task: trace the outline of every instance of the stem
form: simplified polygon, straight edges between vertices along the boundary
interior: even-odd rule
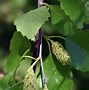
[[[46,3],[41,2],[40,5],[42,6],[46,5],[44,6],[50,6]]]
[[[23,56],[27,54],[30,50],[31,49],[27,49],[24,53]]]
[[[22,56],[22,58],[29,58],[35,60],[36,60],[38,59],[31,56]]]
[[[42,57],[42,34],[43,36],[41,28],[36,35],[34,44],[33,57],[35,58],[39,57],[40,59],[41,68],[42,72],[42,78],[43,84],[47,82],[46,81],[43,67],[43,63],[41,62],[43,62]],[[44,0],[38,0],[38,7],[39,7],[43,6],[40,4],[43,3]],[[34,72],[36,71],[36,64],[33,68]],[[32,64],[34,64],[34,60],[33,59]]]
[[[35,64],[39,61],[39,58],[35,59],[37,60],[30,66],[33,68]]]
[[[42,79],[43,85],[46,84],[47,81],[45,76],[43,64],[42,55],[42,44],[40,44],[40,50],[39,55],[41,67],[42,75]]]
[[[65,40],[65,38],[61,36],[47,36],[45,35],[43,36],[49,39],[50,38],[60,38],[64,40]]]
[[[41,29],[41,33],[40,37],[41,35],[40,40],[40,48],[39,55],[41,67],[42,73],[42,75],[43,87],[45,83],[46,85],[46,80],[47,82],[44,72],[43,64],[42,55],[42,36],[43,34]],[[41,7],[42,5],[43,2],[44,4],[44,0],[38,0],[38,7]]]
[[[45,2],[43,1],[45,0],[38,0],[38,7],[41,7],[41,3]]]
[[[30,51],[30,50],[31,49],[27,49],[24,53],[21,58],[22,61],[23,57],[24,56]]]
[[[48,45],[49,51],[49,53],[51,53],[50,42],[49,44],[48,38],[45,38],[44,36],[44,38],[46,41]]]
[[[39,52],[41,40],[42,34],[41,30],[40,29],[36,35],[34,44],[33,55],[34,58],[37,58],[39,57]],[[36,72],[36,64],[33,68],[34,72]],[[34,59],[32,61],[32,65],[34,63]]]

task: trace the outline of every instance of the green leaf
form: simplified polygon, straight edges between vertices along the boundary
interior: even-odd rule
[[[1,81],[0,79],[0,90],[1,90],[2,87],[2,90],[10,85],[7,83],[8,82],[2,79]]]
[[[89,21],[89,0],[82,0],[83,4],[84,2],[85,10],[85,15],[86,13],[85,19],[85,23],[87,23],[88,25]]]
[[[66,38],[66,43],[65,41],[66,48],[70,54],[72,62],[71,60],[72,63],[72,66],[77,69],[83,71],[89,71],[89,42],[88,44],[89,40],[89,31],[81,31],[80,33],[70,36]]]
[[[79,31],[72,21],[67,17],[65,18],[56,25],[57,27],[58,32],[62,34],[64,36],[74,35],[75,34],[79,32]]]
[[[8,57],[7,62],[5,68],[5,72],[13,72],[18,65],[20,64],[21,60],[20,55],[19,57],[18,53],[10,53],[10,55]]]
[[[88,44],[89,40],[89,31],[87,30],[88,31],[83,31],[81,30],[80,32],[74,35],[68,36],[67,38],[72,41],[72,42],[76,44],[80,47],[86,50],[87,51],[89,51],[89,42]]]
[[[21,82],[19,83],[12,85],[14,86],[10,86],[7,88],[3,90],[22,90],[23,83]]]
[[[49,9],[45,6],[38,8],[34,10],[32,10],[29,12],[17,18],[14,23],[16,25],[17,29],[17,31],[20,31],[21,32],[23,36],[25,36],[29,39],[34,40],[35,38],[35,36],[38,31],[42,25],[42,23],[43,25],[46,20],[47,22],[49,15],[50,17],[48,10]]]
[[[82,28],[83,26],[85,13],[84,10],[84,6],[81,0],[60,0],[61,8],[65,11],[66,15],[68,15],[69,16],[71,20],[73,20],[75,24],[76,24],[78,28]]]
[[[0,90],[1,90],[2,87],[2,90],[8,87],[9,85],[8,81],[9,82],[11,78],[11,75],[13,74],[6,74],[8,75],[3,75],[5,76],[1,79],[0,80]]]
[[[29,40],[25,37],[22,36],[20,32],[15,32],[12,39],[10,43],[10,53],[7,60],[6,67],[5,65],[6,72],[10,72],[15,70],[14,69],[18,66],[21,61],[21,57],[24,53],[26,50],[31,48],[30,45],[31,47],[30,43],[31,44]]]
[[[49,90],[72,90],[72,80],[64,77],[69,77],[70,73],[69,74],[70,70],[68,66],[64,66],[64,67],[60,64],[56,58],[51,56],[52,55],[49,55],[44,62],[44,68],[45,74],[47,81],[47,86]],[[41,90],[42,86],[41,87],[40,80],[41,76],[39,76],[38,79],[37,84],[38,82],[38,90]]]
[[[50,8],[51,16],[52,24],[56,24],[62,20],[66,15],[64,11],[61,9],[59,5],[50,5],[49,8]]]

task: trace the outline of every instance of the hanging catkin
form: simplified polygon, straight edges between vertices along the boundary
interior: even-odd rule
[[[70,63],[70,57],[68,53],[59,42],[51,40],[50,39],[51,43],[52,52],[60,62],[64,65],[66,65]]]
[[[23,82],[24,82],[23,89],[24,90],[36,90],[36,79],[33,69],[34,68],[30,66],[26,73],[25,78]]]
[[[42,90],[49,90],[47,87],[46,83],[44,86],[44,89]]]

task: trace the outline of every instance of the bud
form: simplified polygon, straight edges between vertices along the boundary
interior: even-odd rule
[[[56,41],[56,42],[51,40],[50,39],[51,43],[52,52],[60,62],[64,65],[68,65],[70,62],[70,57],[68,53],[60,43]]]
[[[33,69],[34,68],[30,66],[26,73],[25,78],[23,82],[24,82],[23,90],[36,90],[36,79]]]

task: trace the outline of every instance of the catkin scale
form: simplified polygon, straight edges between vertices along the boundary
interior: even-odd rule
[[[32,67],[29,67],[29,68],[26,73],[25,77],[23,81],[24,82],[23,89],[24,90],[36,90],[36,78]]]
[[[59,42],[51,40],[50,39],[51,43],[52,52],[56,57],[62,64],[63,65],[65,65],[69,64],[70,60],[70,57],[68,53]]]

